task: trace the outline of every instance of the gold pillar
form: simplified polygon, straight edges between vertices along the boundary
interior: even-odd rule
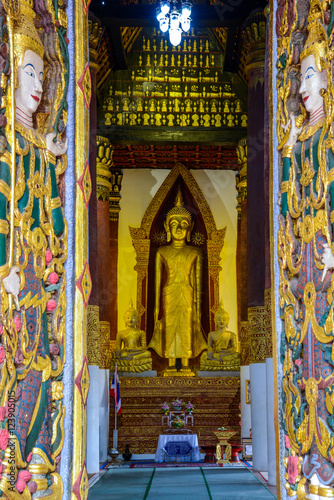
[[[242,214],[242,203],[247,200],[247,138],[242,138],[239,142],[236,148],[239,166],[239,170],[236,179],[236,186],[238,193],[237,201],[238,201],[237,209],[238,213],[238,218],[241,218]]]
[[[108,369],[110,366],[111,356],[111,352],[110,329],[110,323],[106,321],[100,321],[100,347],[101,351],[100,362],[100,369]]]
[[[108,139],[97,135],[96,141],[97,139],[97,169],[96,173],[97,177],[97,199],[104,201],[109,201],[109,197],[112,190],[112,186],[111,179],[112,175],[111,172],[111,168],[113,163],[112,158],[113,151],[113,147]]]
[[[250,363],[250,339],[248,331],[248,321],[242,321],[240,324],[240,365],[243,366],[248,366]]]
[[[266,343],[266,350],[265,357],[268,358],[273,357],[273,348],[272,325],[272,320],[271,293],[271,288],[265,290],[265,321]]]
[[[121,170],[112,168],[110,181],[111,183],[111,190],[109,196],[109,211],[110,221],[114,222],[118,222],[120,207],[119,203],[121,198],[120,192],[121,190],[121,184],[123,175]]]
[[[100,338],[100,331],[99,310],[99,306],[93,305],[88,305],[88,317],[87,319],[88,323],[87,328],[88,332],[87,337],[87,360],[89,365],[100,366],[101,362],[101,354],[102,352]]]
[[[247,138],[243,138],[237,145],[237,154],[239,166],[239,170],[236,179],[236,186],[238,194],[237,201],[238,201],[237,210],[238,214],[237,237],[237,289],[238,311],[238,327],[240,344],[241,362],[241,366],[249,365],[249,343],[247,337],[248,327],[247,323],[248,313],[248,298],[247,275]]]
[[[242,32],[243,54],[243,64],[247,75],[249,86],[249,91],[256,87],[259,81],[263,87],[264,81],[265,53],[266,43],[266,21],[263,12],[257,12],[248,18],[245,24]]]
[[[247,248],[248,270],[247,274],[248,284],[248,331],[250,339],[250,363],[264,363],[266,358],[266,329],[264,297],[265,289],[265,236],[264,232],[265,218],[264,154],[264,81],[266,34],[266,22],[263,12],[256,12],[247,19],[244,25],[242,34],[243,40],[243,62],[248,81],[248,118],[247,141],[247,184],[248,188],[247,205]]]
[[[266,313],[265,306],[257,306],[248,308],[248,332],[250,339],[250,356],[249,363],[264,363],[266,358]]]

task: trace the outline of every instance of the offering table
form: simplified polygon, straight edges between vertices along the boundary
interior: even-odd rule
[[[184,434],[174,433],[172,434],[161,434],[159,437],[155,458],[155,462],[174,461],[186,462],[187,461],[196,462],[200,461],[200,455],[197,434]]]

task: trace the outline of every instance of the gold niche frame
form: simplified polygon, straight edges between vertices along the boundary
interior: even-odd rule
[[[179,177],[181,176],[191,195],[196,202],[204,222],[208,237],[207,243],[209,290],[210,330],[215,330],[214,315],[219,306],[219,274],[222,269],[219,263],[221,259],[220,254],[224,245],[224,241],[226,232],[226,227],[218,230],[215,223],[211,210],[202,192],[195,179],[186,167],[181,163],[177,163],[172,169],[165,180],[162,184],[146,210],[142,220],[140,228],[129,227],[133,245],[136,253],[136,264],[134,268],[137,273],[137,296],[136,307],[140,318],[141,328],[146,331],[147,323],[147,306],[148,274],[150,250],[150,238],[151,228],[156,216],[170,191]]]

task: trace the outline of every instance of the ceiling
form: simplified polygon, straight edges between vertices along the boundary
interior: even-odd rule
[[[172,168],[176,162],[180,162],[192,169],[224,169],[237,170],[238,165],[235,145],[240,139],[246,135],[247,131],[217,131],[205,131],[205,134],[175,130],[167,133],[160,130],[156,138],[151,132],[151,142],[147,141],[146,132],[135,131],[126,141],[122,140],[122,130],[116,127],[112,134],[114,150],[113,158],[114,168]],[[97,48],[100,53],[100,65],[102,69],[98,76],[98,91],[107,82],[111,71],[128,69],[127,57],[135,40],[139,35],[142,28],[157,28],[156,11],[160,0],[92,0],[89,11],[99,22],[101,37]],[[227,0],[223,2],[219,0],[192,0],[192,26],[199,28],[209,28],[214,32],[216,28],[228,28],[224,66],[224,72],[238,73],[239,68],[241,33],[244,22],[251,12],[257,9],[263,10],[268,0]],[[98,135],[107,136],[104,130],[98,130]]]

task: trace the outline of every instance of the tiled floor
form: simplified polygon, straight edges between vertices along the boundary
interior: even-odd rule
[[[88,500],[102,500],[111,498],[115,500],[189,500],[261,500],[277,498],[276,487],[270,487],[266,481],[268,474],[249,470],[232,469],[224,468],[184,468],[150,468],[130,469],[129,464],[121,463],[111,469],[105,469],[94,475],[89,480],[90,488]]]

